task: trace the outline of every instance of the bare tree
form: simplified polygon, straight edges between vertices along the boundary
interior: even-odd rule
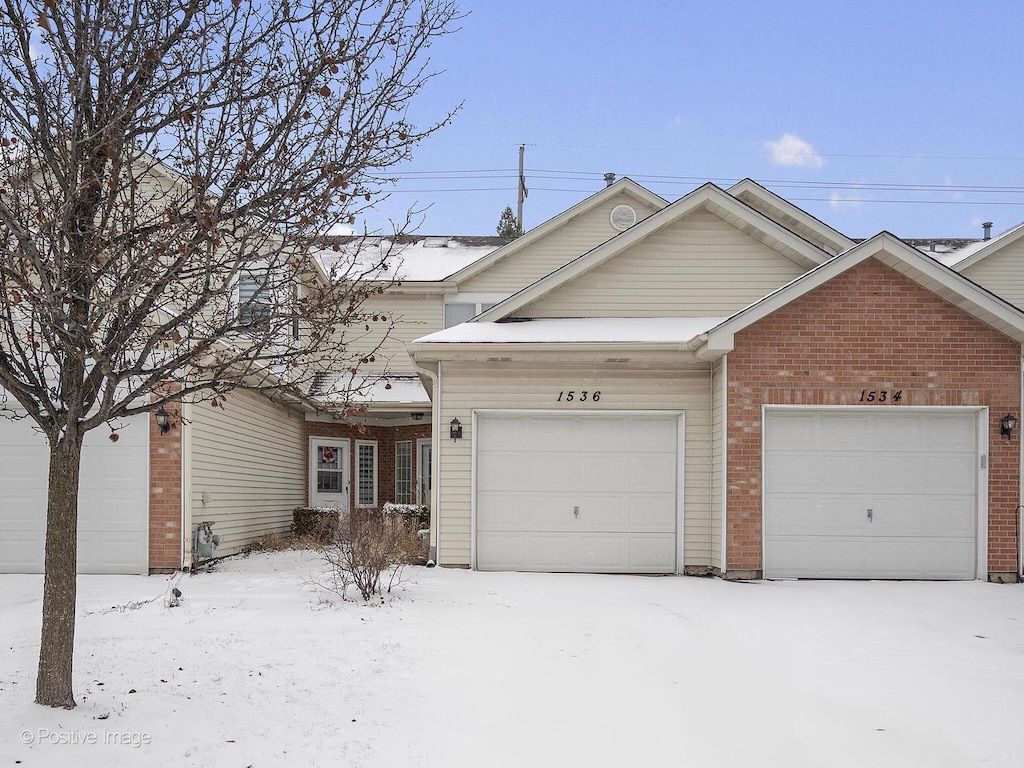
[[[5,12],[0,21],[0,396],[6,390],[8,415],[28,416],[46,436],[50,449],[42,629],[36,696],[39,704],[73,708],[72,670],[76,589],[77,504],[83,437],[89,430],[108,427],[114,441],[123,419],[186,399],[216,399],[237,386],[301,399],[316,373],[340,368],[354,375],[361,361],[350,352],[353,334],[365,333],[376,320],[360,311],[368,279],[383,269],[386,253],[337,253],[330,276],[311,255],[319,237],[335,222],[349,222],[385,188],[387,168],[407,158],[416,143],[448,121],[450,114],[418,130],[405,119],[410,101],[430,78],[425,50],[457,22],[453,0],[79,0],[1,0]]]

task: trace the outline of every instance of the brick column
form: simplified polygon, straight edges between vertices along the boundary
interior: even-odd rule
[[[150,436],[149,447],[150,482],[149,499],[149,568],[151,572],[175,570],[182,566],[182,535],[181,526],[182,504],[182,431],[179,416],[179,408],[164,406],[171,414],[170,424],[171,430],[162,434],[153,417],[149,417]]]

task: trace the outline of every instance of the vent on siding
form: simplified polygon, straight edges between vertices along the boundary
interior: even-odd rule
[[[623,231],[629,228],[635,224],[637,220],[637,216],[636,211],[630,206],[625,204],[615,205],[610,214],[610,222],[613,228],[619,231]]]

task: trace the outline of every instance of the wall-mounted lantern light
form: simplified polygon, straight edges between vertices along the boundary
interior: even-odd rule
[[[165,434],[170,430],[169,415],[162,405],[154,415],[156,423],[160,430],[161,434]]]
[[[1011,438],[1012,432],[1015,428],[1017,424],[1017,418],[1011,414],[1008,414],[1001,419],[1001,425],[1000,434],[1010,440]]]
[[[410,418],[415,421],[419,421],[423,420],[424,416],[423,412],[410,412]]]
[[[462,425],[457,418],[453,418],[450,424],[450,437],[454,442],[463,437]]]

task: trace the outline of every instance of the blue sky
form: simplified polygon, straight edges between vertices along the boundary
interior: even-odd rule
[[[852,237],[865,237],[886,228],[901,237],[980,237],[982,221],[994,221],[997,234],[1024,220],[1024,60],[1019,39],[1024,28],[1024,2],[780,0],[774,2],[630,0],[616,4],[576,0],[463,0],[462,30],[436,44],[431,52],[433,68],[446,70],[418,98],[409,116],[421,125],[462,101],[454,122],[421,144],[413,161],[395,171],[401,178],[390,198],[364,219],[370,229],[385,228],[411,206],[427,207],[418,231],[424,234],[493,234],[503,206],[515,207],[518,146],[525,143],[528,198],[524,207],[524,226],[530,229],[601,188],[605,171],[627,176],[672,201],[709,179],[723,186],[750,176]]]

